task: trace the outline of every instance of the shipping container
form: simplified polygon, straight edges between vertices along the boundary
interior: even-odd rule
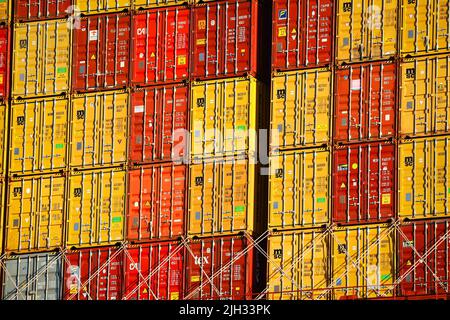
[[[343,146],[335,148],[333,152],[333,193],[332,197],[333,201],[333,222],[345,224],[356,224],[378,222],[385,222],[395,218],[395,200],[396,192],[395,181],[396,177],[395,166],[396,148],[394,144],[380,143],[367,143],[357,145]]]
[[[398,49],[397,30],[397,8],[398,2],[403,0],[365,0],[354,2],[346,0],[338,0],[336,4],[336,59],[339,64],[343,63],[356,62],[389,58],[397,54]]]
[[[189,208],[187,234],[194,236],[211,236],[246,232],[250,234],[263,226],[263,219],[255,215],[255,206],[257,202],[255,188],[257,188],[255,176],[256,165],[244,157],[236,158],[222,159],[207,159],[202,162],[190,165]]]
[[[128,199],[127,222],[127,241],[133,241],[164,240],[183,236],[185,229],[185,217],[187,213],[187,201],[186,197],[187,181],[187,169],[185,165],[176,165],[168,163],[141,167],[137,169],[129,171],[129,184]]]
[[[70,56],[71,30],[67,24],[67,20],[49,20],[40,22],[20,23],[14,24],[14,44],[12,64],[12,96],[15,98],[24,98],[39,97],[53,95],[66,94],[69,89],[70,83]]]
[[[334,5],[332,0],[274,0],[272,6],[272,70],[288,70],[315,67],[327,65],[332,63],[333,51],[332,47],[334,40],[334,20],[333,16],[334,10]]]
[[[22,253],[28,252],[47,251],[55,249],[63,246],[63,238],[66,202],[66,178],[60,175],[50,175],[36,176],[37,175],[8,181],[8,197],[6,211],[6,216],[4,230],[5,242],[5,252]]]
[[[400,108],[399,135],[402,137],[414,137],[446,133],[450,133],[449,113],[450,115],[450,99],[448,94],[450,86],[450,55],[437,55],[410,59],[405,59],[400,65],[400,69],[402,82],[400,89]]]
[[[9,172],[15,175],[33,174],[54,172],[64,170],[67,165],[68,123],[69,101],[63,97],[50,97],[44,98],[25,100],[16,100],[12,102],[11,107],[10,138],[9,163]]]
[[[344,67],[336,70],[335,85],[335,107],[334,142],[357,142],[387,139],[395,136],[396,125],[397,91],[396,73],[397,71],[396,64],[391,62],[369,62],[371,63],[357,64]]]
[[[401,0],[399,2],[400,18],[399,29],[401,40],[400,52],[402,56],[423,55],[442,52],[448,52],[450,48],[450,40],[447,38],[450,31],[450,20],[448,7],[449,5],[448,0],[435,1]]]
[[[132,0],[94,0],[96,1],[88,0],[73,0],[74,6],[83,14],[91,14],[104,13],[108,12],[108,13],[120,11],[127,11],[131,10],[131,4]]]
[[[5,204],[5,200],[6,182],[2,176],[0,176],[0,256],[2,255],[3,251],[4,228],[4,219],[6,212]],[[1,293],[1,286],[0,288],[0,295]]]
[[[66,238],[66,246],[72,248],[91,247],[101,245],[113,245],[124,240],[124,236],[126,207],[126,172],[117,168],[90,171],[80,171],[74,172],[69,176],[68,203],[68,210]]]
[[[253,292],[254,255],[254,250],[247,239],[242,237],[219,237],[217,238],[207,238],[199,240],[195,240],[190,243],[186,251],[186,264],[185,268],[186,272],[185,293],[184,299],[189,300],[208,300],[212,299],[217,300],[248,300],[252,298]]]
[[[331,123],[333,106],[332,91],[332,73],[327,69],[312,69],[304,71],[298,71],[274,74],[272,78],[271,101],[271,142],[270,140],[271,151],[278,149],[309,147],[318,146],[326,144],[331,140]]]
[[[120,13],[118,14],[105,14],[80,18],[79,22],[80,26],[74,30],[73,37],[72,78],[72,91],[77,92],[98,91],[104,89],[116,89],[125,88],[128,84],[129,77],[130,41],[131,20],[129,14]]]
[[[128,152],[128,115],[129,95],[127,91],[106,91],[96,93],[81,95],[74,95],[71,100],[70,139],[70,168],[81,169],[118,165],[126,163]]]
[[[358,299],[373,298],[383,296],[392,296],[395,271],[395,249],[394,245],[395,231],[395,227],[380,224],[367,226],[349,227],[336,228],[332,235],[332,276],[330,290],[332,294],[332,299]]]
[[[191,75],[194,80],[242,76],[248,74],[255,76],[258,72],[258,52],[260,48],[260,42],[257,37],[263,37],[258,27],[259,11],[260,3],[256,0],[226,0],[202,3],[193,8],[192,45],[192,70]]]
[[[4,22],[7,23],[11,21],[12,19],[11,6],[12,0],[3,0],[1,1],[0,2],[0,22]]]
[[[0,23],[0,102],[8,100],[9,96],[9,89],[10,85],[9,81],[10,77],[10,51],[11,27],[8,25]]]
[[[450,215],[450,177],[447,172],[450,165],[450,136],[440,136],[422,139],[404,140],[399,145],[398,175],[399,195],[398,216],[402,218],[419,219],[430,218],[445,217]]]
[[[7,152],[8,130],[8,113],[9,109],[8,105],[0,103],[0,178],[6,176],[7,166],[6,167],[7,161],[6,163],[7,157]]]
[[[399,259],[398,270],[400,282],[400,296],[448,294],[449,290],[450,248],[450,220],[425,220],[417,222],[407,222],[400,228],[398,241]]]
[[[189,107],[188,103],[189,95],[189,89],[186,84],[166,85],[134,90],[131,94],[130,118],[129,157],[129,161],[133,164],[137,164],[150,163],[160,161],[177,160],[181,160],[188,156],[188,146],[189,142],[186,135],[188,128]]]
[[[190,4],[194,2],[194,0],[132,0],[133,7],[138,10],[150,8],[157,8],[165,6],[179,5]]]
[[[63,272],[63,282],[64,300],[117,300],[121,299],[123,287],[123,275],[124,271],[123,264],[123,249],[115,247],[105,247],[101,248],[91,248],[87,249],[70,251],[66,254]]]
[[[130,246],[125,250],[124,277],[124,289],[123,300],[177,300],[181,299],[183,295],[184,263],[184,244],[173,242],[158,242],[153,244],[148,244],[137,246]]]
[[[54,1],[42,0],[14,0],[14,18],[15,22],[21,22],[35,20],[45,20],[59,18],[64,18],[68,17],[72,14],[74,14],[72,5],[72,0],[58,0]]]
[[[2,300],[61,300],[62,268],[62,258],[60,253],[41,253],[39,254],[31,254],[27,255],[13,256],[2,261],[4,265],[2,286],[3,290],[2,295]]]
[[[176,6],[147,10],[133,14],[133,20],[132,30],[131,79],[132,85],[139,86],[157,83],[179,82],[187,80],[189,71],[190,17],[191,10],[185,6]]]
[[[256,153],[256,140],[258,120],[262,101],[261,83],[252,77],[232,78],[202,82],[193,82],[191,88],[190,116],[191,122],[191,155],[192,159],[219,157],[247,154],[251,156]]]
[[[310,229],[306,231],[282,232],[270,234],[268,240],[268,273],[267,277],[268,285],[268,291],[267,298],[270,300],[322,300],[327,298],[329,294],[326,290],[328,283],[328,277],[330,269],[329,252],[329,234],[320,229]]]
[[[331,189],[330,185],[331,181],[330,164],[330,151],[324,148],[318,148],[299,151],[287,151],[270,157],[269,198],[269,228],[279,230],[293,229],[303,227],[316,227],[328,223],[330,220]]]

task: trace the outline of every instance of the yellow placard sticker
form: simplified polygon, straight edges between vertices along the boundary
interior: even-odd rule
[[[352,165],[352,169],[356,170],[357,168],[358,170],[358,164],[357,163],[353,163]]]
[[[186,63],[186,56],[178,56],[178,65],[185,65]]]
[[[287,35],[286,28],[287,27],[279,27],[278,30],[278,37],[285,37]]]
[[[192,276],[191,278],[191,282],[199,282],[200,280],[200,276]]]
[[[96,59],[96,55],[94,53],[91,57],[91,60],[95,60]]]
[[[390,204],[391,202],[391,195],[389,194],[382,194],[382,204],[385,205]]]
[[[0,75],[0,84],[3,84],[3,75]]]
[[[78,293],[78,285],[76,284],[70,284],[70,294],[74,294]]]
[[[150,207],[150,202],[148,201],[146,201],[145,204],[146,207]]]
[[[198,29],[199,29],[201,30],[206,28],[206,21],[204,20],[199,20],[198,23]]]
[[[170,300],[179,300],[179,292],[171,292],[170,295]]]
[[[196,41],[196,45],[205,45],[206,43],[206,39],[204,38],[200,39],[197,39]]]
[[[143,291],[144,294],[148,293],[148,292],[147,288],[144,288]]]
[[[151,57],[155,57],[155,53],[153,51],[150,56]]]
[[[292,34],[296,34],[297,32],[295,28],[293,28],[291,32]]]
[[[341,186],[342,190],[344,188],[346,188],[346,187],[345,183],[342,183]]]

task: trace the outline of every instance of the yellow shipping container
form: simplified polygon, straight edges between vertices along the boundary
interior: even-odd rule
[[[86,14],[93,14],[111,12],[116,12],[120,11],[131,10],[131,0],[98,0],[94,1],[90,0],[91,1],[83,0],[74,0],[74,5],[81,13]]]
[[[330,151],[324,148],[318,148],[312,149],[283,152],[277,155],[270,156],[269,197],[269,228],[276,229],[292,229],[302,227],[314,227],[329,223],[331,194],[330,181],[331,177],[330,168]]]
[[[12,0],[0,0],[0,21],[11,21],[12,19],[12,15],[10,9],[10,5],[11,7]]]
[[[254,155],[256,144],[257,115],[261,98],[260,83],[254,78],[249,76],[245,78],[232,78],[193,83],[191,91],[191,154],[194,159],[229,156],[244,154]]]
[[[388,58],[394,56],[397,52],[397,10],[398,0],[364,0],[358,1],[338,0],[336,11],[336,42],[336,58],[339,63],[346,62],[354,62]]]
[[[254,229],[255,177],[255,165],[250,163],[247,158],[237,158],[217,159],[208,159],[203,162],[190,165],[189,207],[188,230],[188,235],[207,236],[230,234],[238,233],[244,231],[251,233]]]
[[[449,37],[450,29],[450,19],[449,12],[450,0],[445,0],[425,1],[417,0],[413,1],[409,0],[401,0],[400,29],[401,41],[400,52],[403,56],[436,53],[449,51],[450,47],[450,41]]]
[[[270,260],[268,262],[268,287],[269,289],[267,298],[270,300],[320,300],[327,299],[329,293],[325,290],[328,286],[329,264],[329,240],[328,233],[323,231],[310,229],[306,231],[286,232],[282,232],[270,235],[268,239],[268,256]]]
[[[77,248],[101,245],[113,245],[124,240],[124,233],[126,206],[126,174],[125,170],[114,169],[109,169],[90,171],[81,171],[72,173],[69,177],[68,212],[66,239],[66,247],[73,247]]]
[[[67,20],[53,20],[47,21],[14,24],[14,41],[12,75],[12,93],[13,97],[32,97],[63,94],[68,91],[70,84],[70,62],[71,30],[68,26]]]
[[[91,168],[99,166],[108,166],[126,163],[127,159],[128,123],[128,110],[129,96],[127,92],[123,91],[107,92],[75,96],[72,100],[70,127],[70,168]]]
[[[45,251],[63,246],[63,236],[65,205],[66,194],[65,193],[65,184],[66,178],[62,176],[50,175],[44,175],[42,176],[34,176],[11,180],[8,186],[8,200],[6,216],[5,235],[6,240],[5,251],[18,253],[25,252]]]
[[[6,159],[7,155],[6,148],[7,144],[8,128],[7,130],[8,109],[7,105],[3,104],[0,103],[0,178],[5,176],[6,172]]]
[[[402,136],[407,136],[411,137],[416,136],[444,133],[450,132],[450,124],[448,119],[450,112],[450,97],[448,93],[450,89],[450,55],[438,55],[406,60],[400,64],[402,82],[401,87],[400,127],[398,132]]]
[[[289,72],[276,74],[272,79],[271,120],[271,138],[270,145],[272,150],[276,149],[306,147],[316,146],[326,144],[331,138],[331,125],[333,104],[332,103],[332,73],[327,69],[313,69],[309,70]]]
[[[140,9],[151,8],[167,6],[176,5],[189,4],[193,2],[193,0],[132,0],[134,8],[135,9]]]
[[[2,255],[3,251],[3,239],[4,226],[3,228],[4,217],[6,210],[4,203],[5,195],[4,197],[5,191],[5,182],[1,176],[0,177],[0,240],[1,238],[0,245],[0,256]]]
[[[16,100],[11,105],[10,144],[9,156],[10,160],[9,167],[10,173],[17,174],[47,173],[66,169],[66,163],[68,115],[69,101],[61,97],[26,100]]]
[[[352,227],[339,227],[332,232],[332,282],[330,288],[330,292],[332,292],[332,299],[341,299],[345,296],[349,296],[355,298],[371,298],[385,296],[392,296],[393,290],[393,281],[395,270],[395,248],[394,243],[395,231],[395,227],[382,224],[378,225],[372,225]]]
[[[399,198],[399,204],[398,213],[399,217],[410,218],[423,218],[446,217],[450,215],[450,176],[447,169],[450,168],[450,136],[434,137],[409,140],[399,143],[399,166],[398,170]]]

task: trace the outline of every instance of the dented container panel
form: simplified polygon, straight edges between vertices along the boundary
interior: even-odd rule
[[[10,52],[11,30],[12,30],[9,26],[5,25],[0,25],[0,102],[8,100],[9,96],[10,80]]]
[[[134,241],[143,241],[176,238],[184,235],[185,219],[187,211],[186,189],[187,185],[187,168],[183,165],[175,165],[170,164],[166,164],[140,167],[139,169],[129,171],[129,201],[127,217],[127,240]]]
[[[317,146],[325,144],[331,139],[331,124],[333,104],[332,93],[332,73],[326,69],[312,69],[305,71],[298,71],[278,74],[272,77],[271,108],[271,138],[270,142],[271,150],[276,149],[307,147]]]
[[[126,207],[126,174],[124,170],[114,169],[104,169],[104,170],[73,172],[69,177],[67,230],[66,235],[66,245],[69,247],[90,247],[100,245],[106,245],[115,244],[124,240],[125,219]]]
[[[330,197],[330,152],[325,149],[310,149],[303,151],[294,151],[284,152],[278,155],[271,155],[270,160],[269,195],[269,228],[278,229],[292,229],[300,227],[313,227],[325,224],[330,221],[330,216],[329,211],[331,198]]]
[[[63,235],[66,204],[66,191],[65,186],[66,178],[59,176],[46,176],[33,176],[10,181],[8,187],[8,200],[6,215],[5,235],[6,239],[5,248],[5,252],[11,252],[20,253],[50,250],[64,246]]]
[[[88,168],[99,167],[123,164],[127,162],[128,126],[128,114],[129,94],[124,91],[111,91],[107,92],[74,96],[71,100],[70,143],[70,168]]]
[[[73,0],[76,7],[81,13],[88,14],[93,14],[110,12],[131,10],[131,4],[132,0],[98,0],[94,1],[78,0]]]
[[[45,20],[49,19],[62,18],[75,14],[74,9],[71,5],[73,0],[58,0],[54,1],[42,0],[15,0],[14,9],[14,19],[17,21],[40,20]]]

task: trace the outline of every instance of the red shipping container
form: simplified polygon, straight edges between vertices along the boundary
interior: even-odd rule
[[[189,244],[186,253],[186,270],[185,299],[189,300],[226,299],[240,300],[252,298],[253,252],[252,247],[247,248],[248,241],[244,238],[238,237],[218,237],[216,238],[207,238],[195,240]]]
[[[384,143],[365,143],[367,144],[340,146],[336,148],[333,153],[333,221],[341,224],[356,223],[384,222],[394,217],[395,207],[395,145]]]
[[[408,222],[401,226],[398,237],[399,251],[399,278],[403,280],[400,283],[400,295],[405,296],[424,295],[447,294],[450,289],[449,285],[450,267],[450,219],[442,220],[429,220],[413,222]]]
[[[397,87],[396,78],[396,64],[391,62],[373,62],[346,66],[336,71],[335,84],[335,121],[334,130],[335,142],[358,142],[370,140],[379,140],[391,138],[395,135],[396,125],[396,103],[397,99],[396,94]]]
[[[0,101],[7,100],[9,96],[9,76],[10,58],[9,60],[10,54],[10,28],[6,25],[2,24],[0,27]]]
[[[94,248],[67,252],[64,268],[64,300],[116,300],[121,299],[123,276],[123,250],[114,247]]]
[[[183,277],[184,265],[183,261],[184,253],[184,244],[172,242],[164,242],[160,243],[148,244],[140,246],[130,246],[125,253],[124,291],[123,300],[178,300],[182,298],[183,290]]]
[[[74,11],[74,7],[71,7],[72,3],[72,0],[52,0],[54,1],[46,0],[15,0],[14,5],[14,18],[19,21],[43,20],[68,17],[68,16],[72,16],[77,13]]]
[[[129,171],[129,204],[127,216],[127,239],[131,241],[157,240],[180,237],[184,234],[185,219],[186,213],[186,186],[187,180],[186,176],[187,172],[185,165],[175,165],[170,163],[145,166]]]
[[[132,55],[131,53],[132,73],[131,80],[133,85],[146,85],[160,82],[163,83],[186,80],[188,76],[189,69],[190,9],[183,6],[172,7],[148,10],[144,12],[133,15],[132,40]]]
[[[331,63],[333,48],[333,0],[273,0],[272,45],[272,69],[277,71],[323,66]]]
[[[72,85],[75,92],[97,91],[103,89],[114,89],[123,88],[128,85],[129,71],[130,20],[130,15],[122,13],[117,14],[107,14],[92,16],[81,18],[80,27],[74,30],[73,59],[73,78]]]
[[[260,36],[258,30],[258,22],[259,8],[258,1],[228,0],[230,1],[217,1],[200,4],[193,9],[193,35],[192,76],[195,80],[222,77],[234,77],[248,74],[255,75],[257,71],[258,36]]]
[[[137,89],[131,93],[131,130],[129,154],[130,161],[134,164],[139,164],[160,161],[175,160],[179,160],[187,156],[187,138],[185,135],[188,129],[188,117],[189,107],[188,103],[189,89],[187,85],[164,85],[166,86],[153,87],[142,89]]]

